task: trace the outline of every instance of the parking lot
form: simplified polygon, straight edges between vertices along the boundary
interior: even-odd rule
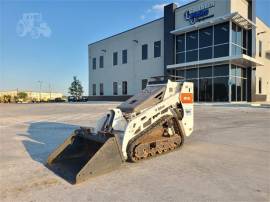
[[[107,102],[89,102],[91,103],[75,104],[62,103],[56,104],[0,104],[0,165],[1,201],[134,201],[270,201],[270,109],[253,107],[213,106],[200,105],[195,107],[195,131],[190,137],[186,139],[184,147],[180,150],[155,158],[137,163],[126,163],[119,169],[110,173],[94,178],[77,185],[72,185],[48,170],[45,164],[47,156],[76,128],[80,126],[94,126],[98,118],[110,108],[114,107],[119,103]]]

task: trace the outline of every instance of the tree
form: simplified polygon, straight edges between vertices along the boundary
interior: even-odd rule
[[[6,95],[2,96],[4,97],[4,103],[10,103],[11,101],[11,95]]]
[[[69,93],[73,96],[77,98],[77,99],[81,97],[84,91],[83,92],[83,88],[80,81],[78,80],[76,76],[73,77],[73,82],[72,82],[70,87],[69,88]]]
[[[24,100],[24,102],[27,97],[28,96],[26,92],[19,92],[17,95],[18,98]]]

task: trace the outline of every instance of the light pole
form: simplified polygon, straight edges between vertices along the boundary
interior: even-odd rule
[[[49,87],[50,99],[51,101],[51,90],[52,92],[51,88],[51,84],[49,82]]]
[[[41,102],[41,91],[42,85],[42,81],[38,80],[40,81],[38,81],[40,89],[39,90],[39,102]]]

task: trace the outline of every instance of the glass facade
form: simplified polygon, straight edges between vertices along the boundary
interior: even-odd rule
[[[231,32],[232,32],[231,49],[231,55],[234,55],[247,54],[248,35],[247,31],[234,23],[232,23]]]
[[[229,56],[229,35],[230,31],[229,26],[229,22],[219,24],[215,25],[201,29],[176,36],[176,64],[180,63],[191,62],[195,61],[215,58]]]
[[[223,23],[214,25],[194,31],[185,33],[180,35],[176,36],[176,64],[181,63],[197,61],[215,58],[224,57],[232,55],[248,54],[248,31],[232,22],[231,25],[231,29],[230,28],[230,22],[225,22]],[[231,46],[231,55],[229,52],[229,46]],[[230,30],[231,30],[231,42],[230,41]]]
[[[231,101],[246,101],[247,99],[246,94],[247,96],[247,84],[246,69],[235,65],[231,65],[231,70],[229,64],[221,64],[217,65],[213,64],[214,65],[205,66],[193,67],[176,70],[176,75],[184,77],[186,81],[190,81],[194,83],[194,102],[226,102],[230,101],[230,89],[231,91]]]
[[[247,99],[247,72],[246,68],[245,68],[238,66],[232,64],[231,67],[230,83],[231,85],[231,101],[246,101]]]
[[[248,54],[248,37],[249,39],[248,31],[233,22],[225,22],[223,23],[217,24],[204,28],[189,32],[176,36],[175,45],[175,63],[178,64],[217,58],[244,54]],[[207,65],[203,63],[199,65],[186,67],[180,69],[176,69],[175,74],[178,76],[184,77],[186,81],[190,81],[194,83],[194,100],[197,102],[217,102],[240,101],[247,101],[247,71],[245,67],[242,67],[226,62],[226,64],[218,63],[219,64],[211,63]]]

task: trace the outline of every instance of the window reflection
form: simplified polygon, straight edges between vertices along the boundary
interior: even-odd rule
[[[200,48],[211,46],[212,46],[213,42],[213,27],[209,27],[207,28],[206,28],[199,30],[199,44]]]
[[[219,45],[214,47],[214,58],[223,57],[228,56],[229,54],[229,44],[225,44],[223,45]]]
[[[210,59],[212,58],[212,47],[207,47],[209,48],[205,48],[199,49],[199,60]]]
[[[197,31],[190,32],[186,34],[186,50],[190,50],[197,49],[198,47],[198,31],[196,30]]]
[[[184,34],[182,35],[178,35],[176,38],[176,52],[180,52],[185,51],[185,35]]]
[[[198,69],[196,68],[192,68],[194,69],[187,69],[186,72],[186,79],[197,78],[198,78]]]
[[[199,101],[206,102],[212,101],[212,78],[208,79],[210,78],[205,78],[203,79],[199,79]]]
[[[203,67],[199,68],[199,76],[200,78],[205,77],[212,77],[212,66],[207,66],[209,67]]]
[[[214,28],[214,44],[216,45],[226,43],[230,42],[229,41],[229,22],[225,22],[225,23],[215,25]]]
[[[229,77],[223,77],[219,78],[214,78],[214,101],[219,102],[224,102],[229,101],[228,96],[229,93],[228,80]]]
[[[188,81],[192,81],[194,84],[194,100],[201,102],[209,102],[213,101],[218,102],[228,102],[230,99],[229,90],[231,87],[231,101],[247,101],[247,80],[246,76],[247,72],[245,68],[235,65],[231,64],[231,71],[229,65],[230,64],[218,64],[220,65],[201,66],[198,68],[196,67],[188,69],[183,68],[183,69],[176,70],[176,75],[183,77]]]
[[[195,51],[187,51],[186,54],[186,62],[188,62],[197,61],[198,59],[198,50],[193,50]]]

